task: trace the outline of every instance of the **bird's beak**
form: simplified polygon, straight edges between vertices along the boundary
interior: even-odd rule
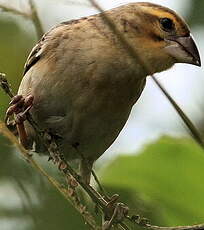
[[[196,45],[194,40],[191,35],[186,37],[180,36],[171,36],[166,39],[169,45],[165,48],[166,51],[177,60],[178,63],[185,63],[192,64],[197,66],[201,66],[201,61],[198,49]]]

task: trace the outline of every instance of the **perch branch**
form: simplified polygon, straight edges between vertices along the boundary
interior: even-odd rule
[[[18,139],[10,132],[4,123],[0,121],[0,133],[4,135],[7,139],[9,139],[11,143],[15,144],[15,145],[19,150],[22,155],[31,166],[43,176],[47,178],[47,179],[53,187],[54,187],[63,195],[65,199],[69,201],[72,205],[82,216],[86,222],[91,228],[95,230],[99,230],[100,229],[96,224],[94,219],[92,215],[81,205],[76,206],[75,200],[73,198],[67,191],[68,190],[63,189],[62,187],[54,178],[47,174],[47,172],[34,160],[26,149],[20,144],[19,143]]]
[[[131,222],[136,224],[141,227],[145,229],[156,230],[204,230],[204,224],[191,225],[187,226],[174,226],[164,227],[153,225],[152,226],[146,218],[142,218],[138,215],[136,216],[129,217],[128,215],[127,219]]]
[[[22,145],[18,142],[17,138],[6,128],[5,124],[1,122],[0,125],[0,132],[6,136],[9,140],[17,146],[22,154],[29,163],[38,171],[44,176],[48,179],[48,180],[66,199],[71,202],[74,207],[83,217],[92,229],[101,230],[101,228],[97,226],[93,217],[89,212],[85,210],[84,206],[77,204],[77,206],[74,198],[67,193],[67,190],[62,188],[57,181],[48,175],[33,159],[30,155],[28,151],[24,149]],[[110,201],[102,196],[89,185],[85,183],[81,177],[75,172],[63,158],[59,152],[56,143],[51,142],[47,141],[44,137],[44,143],[51,155],[54,154],[59,157],[60,161],[59,169],[66,175],[72,175],[81,186],[87,193],[93,201],[95,203],[101,208],[105,214],[109,213],[114,210],[108,210],[108,205]],[[168,227],[162,227],[151,225],[145,219],[138,216],[133,216],[131,217],[126,214],[125,218],[130,221],[145,229],[160,230],[204,230],[204,224],[188,226]],[[14,96],[7,81],[4,74],[0,74],[0,85],[4,91],[10,97]],[[37,127],[36,123],[31,123],[34,121],[29,113],[30,120],[28,120],[34,127],[38,135],[42,138],[46,134]],[[121,229],[129,230],[129,227],[122,221],[118,224]],[[48,136],[48,140],[50,140],[49,133]]]
[[[28,112],[27,117],[28,122],[32,125],[36,132],[36,133],[43,142],[45,146],[48,150],[50,154],[51,157],[59,163],[59,169],[66,175],[64,176],[69,176],[71,175],[80,185],[86,192],[93,201],[94,203],[98,205],[103,212],[107,215],[109,215],[114,211],[113,207],[108,208],[109,203],[110,201],[109,199],[107,200],[92,187],[84,182],[80,175],[77,174],[67,162],[59,151],[55,141],[53,141],[51,136],[46,132],[41,130],[35,122],[30,114]],[[56,184],[58,182],[53,183],[53,181],[42,169],[38,167],[37,163],[32,159],[27,151],[19,144],[16,146],[21,147],[20,149],[23,154],[23,155],[28,161],[30,163],[45,176],[46,176],[51,183],[55,187],[64,195],[64,193],[62,189]],[[0,85],[6,94],[11,98],[14,96],[11,89],[9,84],[5,76],[7,75],[3,74],[0,74]],[[123,223],[119,223],[119,225],[122,229],[129,230],[129,228]],[[74,206],[79,212],[81,210],[80,205],[78,206],[80,207]],[[13,143],[17,144],[17,139],[14,139],[13,140]],[[92,228],[93,224],[90,224],[90,223],[90,219],[88,223]],[[13,138],[15,137],[16,136],[12,135]],[[8,138],[11,136],[7,136]],[[1,131],[1,126],[0,129]],[[86,220],[87,221],[87,217]]]
[[[20,144],[19,143],[18,139],[10,132],[3,122],[0,122],[0,132],[5,136],[13,143],[17,146],[21,153],[28,163],[30,163],[32,166],[34,168],[42,175],[46,177],[51,184],[66,198],[66,200],[70,201],[75,209],[79,212],[92,229],[97,230],[101,229],[97,226],[93,217],[87,210],[86,212],[86,208],[80,204],[76,204],[74,197],[67,192],[67,190],[63,189],[61,185],[53,178],[48,175],[43,169],[43,168],[38,165],[36,161],[32,158],[27,150]],[[0,85],[1,87],[7,95],[11,98],[14,96],[6,78],[5,79],[5,74],[0,74]],[[43,130],[42,132],[40,128],[39,128],[32,118],[30,114],[28,114],[27,119],[41,138],[45,135]],[[77,177],[77,175],[74,171],[72,172],[73,176]]]
[[[189,226],[184,226],[168,227],[164,227],[156,226],[148,224],[144,226],[144,228],[154,230],[204,230],[204,224],[195,225]]]

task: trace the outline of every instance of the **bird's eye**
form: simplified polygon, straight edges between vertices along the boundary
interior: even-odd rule
[[[160,21],[163,31],[164,30],[167,32],[169,32],[173,30],[174,30],[175,25],[174,24],[174,23],[171,19],[167,18],[162,18]]]

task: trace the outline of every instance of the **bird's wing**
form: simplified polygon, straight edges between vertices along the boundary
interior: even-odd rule
[[[28,57],[24,67],[24,71],[23,75],[25,75],[30,68],[41,58],[42,50],[42,48],[46,40],[48,33],[44,34],[43,36],[39,41],[33,48],[31,51],[31,52]]]
[[[42,37],[39,41],[33,48],[29,56],[28,57],[24,67],[24,71],[23,75],[25,75],[32,66],[39,61],[41,57],[44,52],[46,52],[46,46],[47,40],[49,40],[50,35],[56,30],[54,29],[59,29],[59,27],[70,26],[71,26],[74,24],[76,24],[85,19],[87,18],[82,18],[80,19],[72,20],[63,22],[53,28],[42,36]]]

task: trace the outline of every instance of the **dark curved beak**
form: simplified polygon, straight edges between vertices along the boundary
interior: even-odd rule
[[[173,55],[176,59],[178,55],[178,61],[181,62],[191,64],[198,66],[201,66],[201,61],[199,52],[195,42],[191,35],[186,37],[180,36],[172,36],[167,39],[170,41],[176,42],[179,45],[180,51],[179,53],[179,49],[175,50],[175,55]]]

